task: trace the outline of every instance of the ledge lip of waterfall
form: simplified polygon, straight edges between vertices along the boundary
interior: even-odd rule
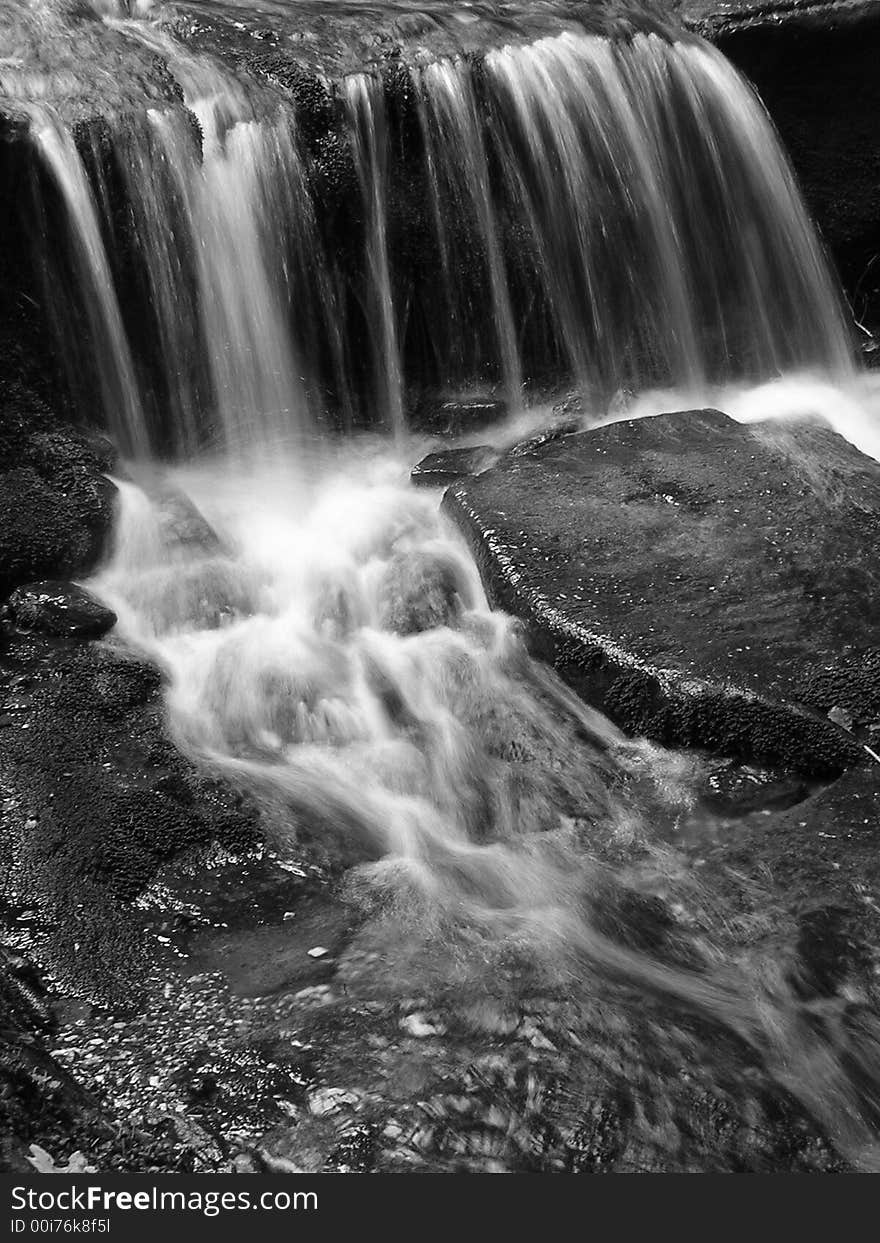
[[[390,64],[408,52],[422,56],[479,55],[512,41],[525,42],[567,28],[613,29],[630,20],[633,6],[610,1],[596,13],[573,15],[566,0],[535,9],[527,4],[500,23],[487,12],[461,19],[452,0],[425,4],[421,22],[413,15],[396,15],[380,42],[372,18],[361,42],[352,37],[367,20],[349,12],[335,27],[332,3],[316,5],[322,16],[321,35],[304,40],[298,37],[313,15],[313,6],[300,6],[300,13],[275,10],[272,21],[291,26],[278,32],[245,8],[213,11],[209,5],[154,1],[135,20],[157,22],[195,51],[207,51],[279,89],[297,89],[305,78],[336,82],[349,73]],[[94,9],[81,6],[76,24],[68,23],[69,0],[45,0],[40,20],[18,0],[12,0],[1,31],[12,53],[0,67],[0,137],[24,133],[29,120],[21,104],[40,99],[53,105],[69,123],[99,122],[103,117],[179,101],[179,95],[158,54],[153,56],[119,35],[126,0],[86,0]],[[652,17],[662,27],[690,30],[712,39],[760,29],[843,27],[871,24],[880,17],[879,0],[682,0],[672,14],[656,9]],[[67,71],[54,80],[44,74],[29,78],[28,62],[64,64]],[[515,18],[532,23],[526,32],[517,31]],[[107,63],[115,65],[112,79],[106,72]],[[102,48],[95,52],[98,26]]]

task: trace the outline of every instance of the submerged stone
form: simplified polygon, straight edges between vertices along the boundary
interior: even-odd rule
[[[389,564],[379,588],[378,601],[383,628],[401,635],[410,635],[445,626],[455,626],[463,608],[469,604],[469,592],[458,565],[449,557],[440,552],[432,555],[422,551],[398,554]]]
[[[875,549],[880,522],[880,467],[826,427],[739,424],[718,411],[702,410],[627,421],[537,446],[522,456],[506,455],[495,468],[450,490],[443,505],[470,539],[491,601],[524,619],[534,652],[553,663],[574,688],[628,730],[674,745],[698,746],[818,775],[837,773],[865,756],[860,741],[828,720],[825,699],[806,695],[817,667],[834,665],[834,702],[848,704],[856,721],[873,711],[873,701],[859,712],[860,689],[873,685],[863,674],[880,644],[880,618],[875,607],[880,578]]]
[[[92,594],[73,583],[64,581],[43,581],[19,588],[10,597],[9,608],[16,624],[23,629],[36,631],[57,637],[88,639],[100,637],[113,628],[117,620],[116,614],[101,604]]]
[[[162,534],[171,548],[178,549],[197,555],[220,556],[225,550],[219,536],[191,499],[181,492],[169,491],[162,497],[161,508]]]

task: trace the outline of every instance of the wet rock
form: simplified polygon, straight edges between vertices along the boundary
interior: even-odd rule
[[[318,1117],[339,1112],[344,1109],[352,1109],[357,1107],[361,1098],[360,1093],[343,1088],[328,1087],[314,1090],[309,1094],[307,1103],[310,1113]]]
[[[836,704],[827,714],[829,720],[847,731],[852,732],[853,726],[853,719],[850,713]]]
[[[675,920],[666,903],[655,894],[643,894],[625,887],[605,886],[595,896],[593,903],[593,919],[597,928],[607,936],[624,945],[649,953],[658,958],[663,958],[675,930]]]
[[[507,415],[507,404],[502,400],[486,397],[432,402],[426,399],[421,402],[411,414],[411,423],[415,427],[441,435],[456,436],[472,432],[499,422]]]
[[[497,458],[497,454],[489,446],[479,446],[472,448],[461,448],[438,451],[427,455],[413,469],[411,473],[412,482],[421,486],[446,486],[463,477],[476,475],[491,466]]]
[[[469,592],[467,583],[463,581],[458,564],[440,550],[435,554],[420,551],[400,554],[391,561],[380,587],[379,598],[382,626],[404,636],[443,626],[454,626],[463,608],[469,605]]]
[[[874,954],[864,949],[878,944],[876,896],[880,891],[880,765],[869,761],[794,806],[769,816],[742,821],[734,836],[718,851],[716,865],[749,873],[765,887],[764,908],[788,911],[794,934],[795,962],[791,977],[801,995],[831,995],[845,979],[871,990],[876,986],[873,970]],[[772,887],[767,892],[765,880],[772,877]]]
[[[57,1153],[81,1146],[93,1149],[104,1140],[110,1128],[97,1102],[50,1052],[55,1026],[50,995],[31,963],[23,956],[0,945],[0,1167],[7,1171],[32,1172],[33,1143],[43,1143]]]
[[[563,417],[546,428],[512,447],[510,451],[512,456],[525,456],[546,444],[582,430],[583,424],[580,420]]]
[[[102,556],[112,522],[116,487],[103,474],[108,462],[108,450],[94,445],[88,436],[58,422],[49,410],[32,392],[12,383],[0,400],[0,599],[20,584],[81,573],[93,567]]]
[[[83,571],[96,563],[102,553],[105,537],[109,532],[115,488],[107,481],[94,481],[88,502],[91,514],[80,508],[77,497],[66,494],[29,467],[20,467],[2,472],[0,479],[0,594],[4,595],[20,583],[54,575]]]
[[[4,676],[0,684],[0,709],[10,717],[10,725],[0,732],[0,775],[7,800],[0,836],[5,866],[0,882],[0,897],[33,908],[49,932],[42,953],[58,977],[82,995],[101,998],[130,995],[148,954],[142,914],[132,905],[163,863],[186,851],[197,852],[218,841],[230,849],[244,849],[258,838],[256,814],[234,790],[194,768],[177,750],[166,731],[159,672],[145,661],[122,657],[106,647],[91,644],[65,645],[33,635],[18,635],[7,644]]]
[[[709,766],[705,784],[699,793],[704,805],[724,816],[741,817],[758,811],[783,809],[802,801],[811,793],[810,783],[794,774],[783,771],[733,763],[720,762]]]
[[[117,620],[115,613],[103,606],[91,593],[72,583],[63,581],[45,581],[18,588],[10,597],[9,608],[14,621],[20,628],[62,638],[88,639],[101,637],[114,627]]]
[[[283,1115],[280,1100],[295,1105],[303,1100],[303,1085],[295,1067],[265,1056],[259,1048],[196,1049],[188,1063],[174,1077],[175,1084],[179,1083],[192,1097],[194,1089],[208,1083],[208,1091],[201,1094],[203,1100],[209,1098],[214,1122],[221,1118],[225,1126],[235,1127],[258,1120],[267,1126]]]
[[[622,1092],[615,1097],[597,1099],[588,1108],[566,1143],[566,1159],[567,1173],[600,1173],[613,1171],[626,1148],[632,1111],[632,1107]]]
[[[183,550],[194,555],[216,557],[222,557],[226,551],[219,537],[207,520],[191,499],[178,492],[168,492],[162,497],[160,512],[163,538],[170,548]]]
[[[880,580],[874,549],[880,521],[880,467],[827,428],[740,425],[717,411],[696,411],[625,421],[540,446],[523,457],[506,456],[492,469],[447,491],[443,505],[471,542],[490,600],[524,619],[533,651],[553,663],[572,686],[626,729],[672,745],[696,746],[816,775],[839,773],[865,755],[857,740],[820,714],[802,707],[802,683],[816,665],[834,662],[846,648],[875,648],[880,642],[880,619],[874,606]],[[871,681],[860,675],[849,684],[856,699]],[[845,702],[837,684],[833,702]]]
[[[880,649],[871,648],[841,653],[824,662],[812,664],[805,669],[794,689],[797,698],[814,709],[824,713],[847,729],[880,721]]]

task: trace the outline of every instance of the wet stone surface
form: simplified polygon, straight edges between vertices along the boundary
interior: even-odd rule
[[[25,585],[12,593],[7,606],[13,621],[21,629],[35,631],[52,636],[88,639],[99,638],[111,630],[116,623],[116,615],[104,606],[89,592],[73,583],[55,580]]]
[[[524,618],[536,653],[551,661],[580,692],[628,730],[674,745],[698,745],[823,776],[859,761],[860,749],[855,737],[828,716],[829,697],[864,718],[873,714],[875,657],[878,644],[876,535],[880,525],[880,467],[830,430],[817,427],[742,426],[716,411],[697,411],[617,423],[508,454],[494,468],[449,490],[443,505],[470,541],[492,602]]]
[[[413,469],[411,474],[412,482],[421,486],[446,486],[465,476],[473,476],[490,467],[497,458],[497,454],[488,446],[478,446],[474,448],[459,448],[435,451],[425,456]]]
[[[67,578],[92,569],[104,553],[113,517],[116,488],[104,473],[112,468],[114,450],[108,442],[61,422],[33,392],[14,381],[4,384],[0,393],[0,599],[20,585],[51,578]]]

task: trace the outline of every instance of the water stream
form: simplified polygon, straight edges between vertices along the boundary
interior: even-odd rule
[[[529,660],[513,620],[489,610],[468,551],[438,512],[439,497],[407,486],[408,464],[419,442],[390,450],[382,440],[364,438],[337,445],[251,453],[231,470],[221,457],[123,482],[115,552],[92,587],[119,614],[119,638],[156,659],[168,679],[167,706],[181,748],[258,796],[281,857],[309,858],[344,876],[347,900],[366,914],[373,939],[394,963],[402,938],[408,952],[381,987],[389,999],[412,987],[410,956],[417,956],[422,988],[486,990],[495,997],[510,955],[520,963],[507,990],[520,978],[587,1000],[619,988],[720,1026],[751,1050],[771,1080],[801,1102],[856,1167],[873,1169],[877,1162],[873,1107],[852,1067],[876,1083],[877,1031],[844,1035],[801,1003],[779,964],[729,961],[723,946],[725,915],[712,915],[689,945],[687,966],[610,936],[601,914],[609,884],[691,908],[705,902],[686,875],[713,830],[698,798],[703,763],[630,738],[571,694],[550,670]],[[876,426],[877,387],[855,385],[851,392],[801,378],[761,390],[729,390],[720,402],[738,418],[823,418],[857,440],[861,429],[851,412]]]

